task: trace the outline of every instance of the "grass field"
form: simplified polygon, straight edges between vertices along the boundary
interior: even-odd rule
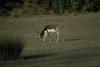
[[[0,37],[3,36],[7,35],[12,36],[18,36],[22,37],[25,42],[25,46],[21,55],[22,57],[22,59],[17,59],[19,60],[5,62],[3,61],[1,62],[0,60],[0,67],[99,67],[100,65],[100,13],[93,13],[95,14],[90,14],[74,16],[39,16],[29,17],[11,18],[0,18]],[[47,39],[46,42],[43,42],[38,39],[38,36],[41,31],[46,24],[60,24],[60,38],[59,42],[56,42],[55,39],[55,34],[52,35],[52,42],[49,42]]]

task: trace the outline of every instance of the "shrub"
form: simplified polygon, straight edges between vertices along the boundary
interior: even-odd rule
[[[24,40],[23,42],[21,38],[11,37],[9,37],[5,36],[7,37],[2,37],[0,40],[0,61],[3,61],[1,60],[5,61],[10,60],[14,60],[18,58],[22,51],[24,46]]]
[[[8,15],[8,10],[6,9],[0,8],[0,16],[8,16],[9,14]]]
[[[97,10],[95,1],[91,0],[88,1],[87,0],[84,6],[83,11],[90,12],[95,12]]]

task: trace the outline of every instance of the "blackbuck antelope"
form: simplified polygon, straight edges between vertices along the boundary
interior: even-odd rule
[[[60,40],[59,39],[59,26],[61,25],[58,25],[54,24],[56,25],[53,24],[51,25],[47,25],[45,26],[40,34],[40,38],[44,41],[45,41],[47,36],[51,37],[50,36],[49,34],[52,33],[56,33],[57,34],[57,38],[56,41]],[[50,39],[51,41],[51,38]]]

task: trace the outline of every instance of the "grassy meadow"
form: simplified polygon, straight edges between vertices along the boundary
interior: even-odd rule
[[[1,17],[0,20],[0,37],[5,36],[12,36],[21,37],[25,42],[25,46],[21,54],[21,58],[13,61],[0,61],[0,67],[99,67],[100,65],[100,13],[90,13],[92,14],[88,14],[73,16],[39,16],[29,17],[11,18],[13,17],[5,18]],[[60,26],[59,30],[60,34],[60,37],[59,42],[55,42],[56,36],[55,34],[51,34],[52,41],[50,43],[48,37],[47,40],[45,42],[41,41],[38,37],[44,26],[48,24],[59,24]]]

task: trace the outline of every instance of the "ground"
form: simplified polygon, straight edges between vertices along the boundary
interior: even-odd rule
[[[18,36],[22,37],[22,38],[25,42],[25,46],[21,54],[21,56],[22,58],[18,60],[5,62],[4,61],[0,61],[0,67],[99,67],[100,65],[100,13],[89,13],[91,14],[87,14],[75,16],[39,16],[29,17],[11,18],[13,17],[5,18],[0,17],[0,35],[3,36],[7,35],[12,36]],[[48,39],[44,42],[38,39],[39,34],[45,25],[47,25],[48,24],[59,24],[60,26],[59,30],[60,34],[60,38],[59,42],[56,42],[55,40],[56,36],[54,33],[52,36],[52,41],[50,42],[49,43]]]

